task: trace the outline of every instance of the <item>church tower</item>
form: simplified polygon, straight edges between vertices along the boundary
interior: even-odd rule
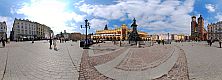
[[[200,40],[204,40],[204,20],[201,14],[200,17],[198,19],[198,31]]]
[[[191,25],[191,38],[192,40],[196,40],[198,36],[198,30],[197,32],[198,27],[197,29],[198,26],[196,21],[196,17],[194,16],[190,17],[192,18]]]

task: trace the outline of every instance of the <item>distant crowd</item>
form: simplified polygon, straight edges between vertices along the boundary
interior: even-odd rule
[[[214,42],[218,42],[219,44],[219,48],[221,48],[222,47],[221,42],[222,44],[222,39],[217,40],[209,39],[211,40],[207,40],[208,45],[210,45],[211,47]]]

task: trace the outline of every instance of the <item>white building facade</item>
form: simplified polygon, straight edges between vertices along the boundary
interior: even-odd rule
[[[12,30],[13,32],[13,40],[22,40],[27,39],[25,40],[40,39],[44,39],[48,37],[49,35],[49,31],[52,30],[50,28],[45,25],[35,22],[29,21],[27,18],[26,20],[22,19],[15,19],[14,22]],[[50,29],[50,30],[44,30],[46,29]],[[46,35],[47,33],[48,35]]]
[[[0,38],[4,37],[2,38],[6,39],[7,37],[7,26],[5,20],[4,22],[0,22]]]

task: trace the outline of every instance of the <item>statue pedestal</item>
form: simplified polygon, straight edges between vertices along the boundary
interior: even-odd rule
[[[138,49],[140,46],[140,42],[138,40],[137,45]]]

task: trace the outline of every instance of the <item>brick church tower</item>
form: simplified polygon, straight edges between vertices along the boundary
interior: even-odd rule
[[[201,14],[200,17],[198,19],[198,27],[199,31],[198,29],[199,34],[199,38],[200,40],[204,40],[204,20]]]
[[[197,29],[198,25],[196,21],[196,17],[194,16],[190,17],[192,18],[191,25],[191,38],[189,39],[194,40],[198,40],[198,36],[199,36],[197,31],[198,27]]]
[[[194,16],[192,16],[191,27],[191,40],[201,40],[202,41],[207,40],[207,32],[204,27],[204,20],[201,14],[200,17],[198,19],[198,24],[196,21],[196,17]]]

